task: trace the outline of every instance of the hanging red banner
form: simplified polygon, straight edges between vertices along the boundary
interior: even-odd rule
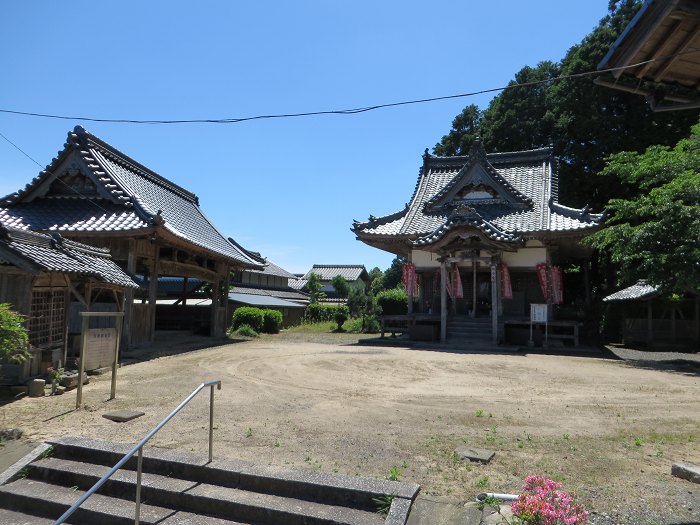
[[[460,275],[459,268],[455,262],[453,265],[453,274],[452,285],[454,297],[456,299],[460,299],[464,297],[463,292],[463,288]]]
[[[501,263],[501,295],[503,299],[513,299],[512,284],[511,279],[508,267],[505,263]]]
[[[550,297],[549,282],[547,267],[546,263],[540,263],[536,265],[536,271],[544,300],[548,302]]]
[[[411,263],[406,263],[402,265],[403,281],[404,286],[406,293],[409,297],[415,297],[418,293],[417,276],[415,270],[415,265]]]
[[[553,266],[550,271],[551,284],[552,294],[552,304],[563,304],[563,281],[561,268],[557,266]]]

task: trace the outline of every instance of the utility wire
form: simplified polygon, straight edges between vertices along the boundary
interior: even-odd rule
[[[93,200],[76,189],[70,186],[52,172],[48,170],[45,170],[43,166],[31,156],[1,132],[0,131],[0,136],[7,142],[15,148],[26,157],[37,165],[37,166],[50,175],[54,177],[54,180],[58,181],[77,195],[86,199],[90,203],[106,214],[112,213]]]
[[[233,124],[256,120],[294,118],[325,115],[353,115],[388,108],[462,98],[508,90],[516,88],[529,87],[551,83],[563,80],[580,78],[639,67],[650,63],[664,61],[688,54],[697,53],[700,49],[693,48],[675,54],[655,58],[629,65],[567,75],[563,75],[549,79],[537,81],[512,84],[507,86],[493,88],[458,94],[387,103],[347,109],[261,115],[233,118],[194,119],[156,120],[116,119],[72,116],[19,111],[6,109],[0,109],[0,113],[56,119],[91,122],[137,124],[191,124],[195,123],[218,124]]]

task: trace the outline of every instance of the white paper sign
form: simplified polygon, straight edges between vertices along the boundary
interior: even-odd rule
[[[531,322],[538,323],[546,323],[548,319],[547,312],[547,304],[531,304]]]
[[[88,330],[86,354],[85,370],[92,370],[113,365],[116,347],[116,328],[96,328]]]

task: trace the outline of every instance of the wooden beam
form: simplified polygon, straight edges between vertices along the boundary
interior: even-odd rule
[[[660,82],[664,76],[680,56],[680,54],[687,50],[691,45],[697,36],[700,35],[700,26],[696,25],[693,31],[691,31],[681,44],[681,45],[674,50],[674,56],[667,61],[665,66],[655,73],[654,80],[656,82]]]
[[[70,290],[72,294],[76,297],[81,304],[88,308],[88,303],[86,299],[78,291],[72,283],[67,275],[64,274],[64,278],[67,286]]]
[[[159,254],[160,248],[157,244],[153,246],[154,253],[151,266],[149,281],[149,304],[151,311],[150,341],[153,342],[155,337],[156,311],[157,293],[159,269]]]
[[[643,78],[652,67],[659,64],[655,60],[669,54],[665,49],[668,45],[675,33],[682,23],[682,21],[678,20],[673,23],[673,24],[669,31],[665,34],[656,47],[656,50],[650,58],[650,60],[654,60],[649,62],[638,70],[634,75],[638,78]]]
[[[191,264],[178,262],[167,260],[159,261],[161,274],[164,275],[180,276],[184,277],[197,278],[207,282],[215,282],[220,276],[217,272],[203,268],[199,266]]]

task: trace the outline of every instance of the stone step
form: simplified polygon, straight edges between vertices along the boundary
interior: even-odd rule
[[[266,494],[270,494],[308,501],[319,501],[329,505],[346,506],[360,510],[373,511],[377,508],[375,500],[389,494],[412,501],[420,490],[418,484],[373,479],[307,470],[298,470],[256,465],[245,461],[216,459],[208,465],[202,456],[177,451],[145,447],[143,458],[143,471],[197,483],[204,483]],[[71,436],[65,436],[51,441],[54,457],[86,462],[112,467],[130,450],[131,446],[104,441]],[[137,467],[135,457],[124,466],[132,471]]]
[[[248,491],[205,483],[188,481],[154,474],[144,473],[142,477],[142,501],[148,501],[150,505],[197,514],[207,514],[218,517],[224,516],[247,523],[287,523],[291,525],[311,524],[316,525],[381,525],[384,521],[382,517],[372,512],[279,496]],[[56,458],[47,458],[33,464],[31,476],[55,484],[86,490],[93,485],[108,471],[110,467]],[[100,492],[107,492],[112,496],[132,501],[136,492],[136,471],[119,470]]]
[[[43,518],[56,519],[72,505],[85,492],[71,487],[65,487],[25,478],[0,487],[0,504],[3,508],[20,513],[26,523],[26,515],[32,515],[30,523],[44,523]],[[98,494],[94,494],[71,516],[69,523],[75,525],[89,524],[112,525],[129,525],[134,523],[135,502]],[[140,510],[141,523],[145,525],[179,524],[184,525],[199,523],[215,523],[219,525],[250,525],[244,523],[207,516],[201,516],[144,503]]]
[[[52,525],[55,520],[49,518],[45,518],[34,516],[20,512],[3,509],[0,509],[0,523],[7,525]],[[69,521],[65,523],[71,524],[72,522]]]

